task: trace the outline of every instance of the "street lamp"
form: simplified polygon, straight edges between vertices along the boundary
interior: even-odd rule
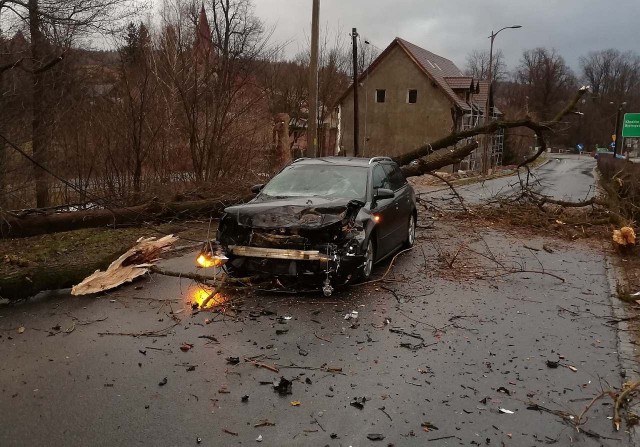
[[[626,101],[619,104],[617,110],[615,126],[614,143],[614,148],[613,157],[616,158],[618,152],[619,132],[619,126],[621,113],[624,107],[627,103]],[[610,102],[611,106],[612,105],[616,104],[614,102]]]
[[[506,29],[518,29],[523,27],[520,25],[515,25],[502,28],[496,32],[492,32],[489,38],[491,39],[490,44],[490,54],[488,70],[488,80],[487,97],[485,107],[485,113],[486,117],[485,124],[488,124],[490,117],[490,102],[492,86],[492,80],[493,46],[495,37],[502,31]],[[489,135],[485,135],[485,146],[483,154],[484,161],[483,168],[484,173],[487,175],[490,161],[489,155],[491,138]]]

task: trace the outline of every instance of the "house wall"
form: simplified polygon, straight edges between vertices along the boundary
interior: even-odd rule
[[[394,156],[404,154],[424,144],[445,136],[453,130],[452,109],[453,105],[444,92],[423,73],[400,47],[396,46],[363,81],[359,89],[359,139],[361,156],[377,156],[381,155]],[[341,103],[340,136],[340,154],[353,155],[353,91],[351,90]],[[417,103],[413,104],[407,103],[407,89],[418,89]],[[376,103],[376,89],[386,89],[386,103]],[[367,141],[364,140],[366,130]]]

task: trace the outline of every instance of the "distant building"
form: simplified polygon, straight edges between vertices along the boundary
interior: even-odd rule
[[[417,46],[397,37],[359,77],[359,156],[399,156],[456,131],[473,127],[483,123],[488,83],[465,76],[453,62]],[[353,89],[351,85],[340,98],[338,102],[339,129],[338,150],[340,154],[353,155]],[[456,168],[467,169],[480,169],[480,150],[477,150]],[[502,136],[493,137],[493,150],[494,164],[501,162],[502,148]],[[500,113],[492,106],[493,114]]]

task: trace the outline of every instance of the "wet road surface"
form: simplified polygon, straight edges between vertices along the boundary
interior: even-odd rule
[[[521,240],[488,230],[472,235],[450,224],[438,223],[435,229],[421,231],[417,248],[399,257],[386,282],[355,287],[326,298],[320,295],[255,295],[244,298],[225,314],[190,311],[197,292],[190,281],[158,276],[101,297],[62,296],[0,308],[0,398],[0,445],[104,446],[121,445],[183,446],[188,445],[254,445],[261,435],[262,445],[279,446],[440,445],[571,445],[630,445],[626,434],[612,431],[610,401],[594,405],[584,428],[609,439],[595,439],[577,432],[552,414],[526,409],[531,401],[547,408],[578,414],[601,387],[621,386],[615,331],[605,320],[610,317],[609,294],[602,255],[588,248],[554,244],[554,254],[525,249]],[[470,275],[452,276],[436,268],[442,247],[458,236],[480,252],[487,249],[504,262],[544,268],[565,279],[565,283],[551,276],[523,273],[490,280],[479,279],[492,265],[481,266],[483,260],[461,259],[457,268]],[[166,269],[193,271],[193,255],[164,261]],[[291,394],[279,395],[271,385],[282,377],[292,381]],[[249,359],[279,368],[278,373],[245,361]],[[545,360],[560,361],[560,368],[547,368]],[[527,246],[553,242],[527,238]],[[343,319],[351,311],[359,312],[357,321]],[[361,409],[350,403],[366,397]],[[239,364],[229,364],[227,357],[239,357]],[[108,335],[104,333],[141,334],[148,336]],[[381,434],[382,442],[368,439]],[[184,342],[194,346],[182,352]]]
[[[593,170],[596,166],[596,160],[586,155],[548,154],[549,160],[546,164],[532,171],[532,176],[529,183],[535,191],[558,200],[586,200],[595,194]],[[520,186],[517,176],[508,176],[462,186],[455,187],[469,204],[479,204],[500,196],[505,197],[519,192]],[[437,189],[436,198],[447,199],[451,196],[449,190],[438,187],[430,190]],[[523,170],[523,181],[526,173]]]

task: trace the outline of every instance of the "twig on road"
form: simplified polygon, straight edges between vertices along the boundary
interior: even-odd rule
[[[124,336],[139,337],[166,337],[169,331],[180,323],[176,323],[168,327],[156,331],[134,332],[99,332],[98,335]]]

